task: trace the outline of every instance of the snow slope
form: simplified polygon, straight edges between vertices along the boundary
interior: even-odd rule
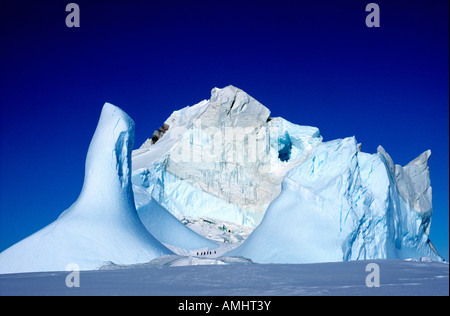
[[[171,254],[169,250],[151,235],[140,221],[135,208],[131,180],[131,153],[134,141],[134,122],[125,112],[107,102],[103,107],[98,125],[89,147],[86,160],[84,184],[80,195],[76,202],[59,216],[54,222],[4,251],[0,255],[0,273],[39,271],[63,271],[69,263],[76,263],[82,270],[95,269],[105,261],[127,264],[149,261],[162,255]]]
[[[191,251],[205,248],[208,249],[214,249],[218,247],[218,244],[196,233],[181,222],[174,216],[160,205],[152,198],[147,204],[146,204],[138,208],[138,215],[144,225],[149,232],[161,242],[168,245]]]

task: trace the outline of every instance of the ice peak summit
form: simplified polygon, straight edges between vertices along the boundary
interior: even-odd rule
[[[158,142],[149,146],[147,142],[138,150],[133,153],[134,179],[138,179],[137,173],[146,178],[152,177],[154,183],[144,187],[160,204],[177,216],[190,215],[205,211],[203,207],[197,208],[193,202],[181,208],[177,207],[181,203],[173,203],[175,197],[170,197],[171,191],[163,192],[169,188],[168,180],[174,177],[191,186],[182,190],[186,195],[207,194],[214,201],[224,200],[230,207],[225,207],[219,202],[211,204],[222,205],[215,207],[209,206],[209,216],[228,220],[241,224],[256,226],[260,221],[268,205],[280,192],[282,178],[287,172],[303,159],[303,155],[322,140],[318,128],[293,124],[281,118],[270,118],[270,110],[241,89],[231,86],[220,88],[212,88],[210,99],[174,112],[164,123],[168,128]],[[159,165],[158,169],[154,169],[154,165]]]
[[[244,127],[257,124],[264,124],[270,116],[270,110],[242,90],[231,85],[221,89],[217,88],[213,88],[211,92],[211,97],[209,101],[209,105],[201,117],[202,125],[205,126],[215,126],[222,125],[236,127]]]
[[[109,197],[105,193],[114,190],[114,194],[119,197],[125,195],[133,198],[131,183],[131,154],[134,143],[134,131],[135,123],[128,115],[119,108],[109,103],[105,103],[102,109],[99,121],[95,132],[90,144],[86,160],[85,169],[85,178],[82,192],[79,198],[85,198],[85,195],[95,194],[95,200],[101,203],[108,203]],[[121,199],[121,201],[128,201],[128,199]]]

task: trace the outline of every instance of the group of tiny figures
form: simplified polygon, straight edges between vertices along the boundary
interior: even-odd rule
[[[197,252],[197,256],[209,255],[216,254],[216,253],[215,249],[214,252],[210,251]]]

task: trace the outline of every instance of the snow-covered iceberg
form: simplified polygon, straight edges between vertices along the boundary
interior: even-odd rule
[[[133,182],[137,191],[145,192],[177,217],[208,217],[257,228],[243,245],[228,254],[247,257],[256,262],[315,262],[386,258],[419,258],[425,256],[442,261],[428,238],[432,213],[431,190],[427,161],[431,153],[427,151],[405,167],[397,166],[381,146],[375,154],[363,153],[355,137],[323,142],[318,128],[294,124],[282,118],[272,117],[266,107],[240,89],[229,86],[222,89],[213,88],[210,99],[174,112],[154,135],[133,153]]]
[[[7,273],[41,271],[64,271],[68,264],[75,263],[82,270],[95,269],[101,266],[105,260],[120,264],[144,263],[160,256],[173,253],[148,232],[140,220],[135,209],[131,178],[131,153],[134,141],[134,122],[128,115],[114,105],[107,103],[103,107],[98,125],[89,147],[86,160],[84,184],[80,195],[76,202],[59,216],[56,221],[0,253],[0,273]]]
[[[240,255],[260,263],[308,263],[374,259],[415,258],[428,257],[438,261],[442,260],[433,247],[428,237],[432,210],[431,205],[431,191],[427,161],[431,151],[426,152],[404,167],[393,164],[392,160],[380,146],[377,154],[372,155],[360,152],[355,138],[351,137],[322,143],[313,149],[306,160],[287,174],[282,183],[282,192],[270,205],[262,222],[239,248],[233,250],[227,255]]]
[[[139,149],[132,151],[134,140],[134,123],[128,115],[110,103],[105,104],[87,154],[85,179],[79,199],[53,223],[9,248],[0,254],[0,273],[64,270],[68,264],[75,263],[82,269],[95,269],[106,263],[116,266],[147,263],[156,258],[175,253],[192,257],[202,254],[221,256],[240,256],[258,263],[306,263],[371,259],[426,258],[442,261],[429,239],[432,210],[431,186],[427,162],[432,152],[427,151],[404,167],[396,165],[380,145],[376,154],[363,153],[355,137],[323,142],[318,128],[294,124],[280,117],[271,117],[269,109],[240,89],[229,86],[222,89],[213,88],[210,99],[174,112]],[[208,250],[217,248],[219,239],[208,239],[223,233],[223,240],[239,242],[252,231],[249,237],[236,249],[229,244],[213,252]],[[190,229],[188,223],[199,223],[204,220],[212,224],[205,229]],[[231,224],[240,229],[227,229],[223,223]],[[241,238],[226,238],[233,235]]]
[[[304,159],[304,155],[322,140],[319,130],[314,127],[295,125],[281,118],[272,118],[267,108],[243,91],[233,86],[228,86],[222,89],[213,88],[210,99],[174,112],[154,135],[158,136],[148,140],[137,150],[133,151],[133,182],[145,190],[160,204],[176,216],[206,216],[254,227],[259,224],[269,204],[277,197],[281,190],[281,182],[285,174]]]

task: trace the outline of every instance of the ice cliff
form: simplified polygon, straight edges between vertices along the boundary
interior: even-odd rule
[[[426,256],[436,260],[442,260],[436,252],[428,238],[432,210],[431,205],[431,190],[427,162],[430,152],[426,152],[404,167],[395,164],[380,146],[376,155],[359,152],[355,137],[345,139],[325,142],[317,146],[303,163],[289,172],[283,180],[281,193],[270,205],[262,222],[239,248],[232,251],[229,255],[240,255],[262,263],[305,263],[343,261],[368,259],[419,258]]]
[[[232,86],[221,89],[213,88],[210,100],[205,100],[191,107],[187,107],[173,113],[163,124],[169,128],[156,143],[146,142],[140,149],[133,152],[133,182],[143,188],[161,204],[176,216],[207,216],[255,227],[259,224],[268,206],[280,192],[282,180],[287,171],[300,162],[306,153],[322,140],[318,129],[314,127],[295,125],[281,118],[271,118],[267,108],[243,91]]]

